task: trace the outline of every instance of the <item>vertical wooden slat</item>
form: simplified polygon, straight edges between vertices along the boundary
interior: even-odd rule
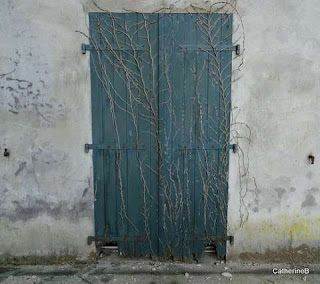
[[[99,79],[99,75],[101,78],[101,71],[99,67],[99,56],[98,51],[92,51],[90,54],[90,67],[91,77],[92,99],[92,115],[93,143],[101,143],[103,135],[102,128],[103,130],[102,121],[102,85]],[[105,233],[105,226],[104,203],[104,188],[103,165],[103,154],[99,151],[93,151],[94,177],[95,205],[95,228],[96,236],[102,237]],[[90,37],[98,44],[100,44],[100,37],[98,31],[98,23],[97,25],[98,17],[93,16],[95,14],[89,14],[90,28]]]
[[[118,232],[117,222],[112,222],[109,220],[117,220],[117,209],[116,172],[115,164],[116,158],[114,150],[104,150],[99,151],[103,157],[103,168],[104,190],[104,200],[105,236],[109,237],[112,236],[116,236]],[[112,96],[112,87],[114,76],[113,68],[112,65],[114,60],[113,55],[108,53],[104,49],[101,53],[100,58],[101,62],[99,67],[101,72],[100,80],[102,81],[101,96],[102,130],[102,139],[101,143],[112,145],[114,144],[114,135],[110,135],[110,129],[113,129],[112,118],[109,96]],[[111,44],[113,43],[112,30],[112,21],[109,14],[100,13],[96,16],[99,17],[101,28],[104,31],[100,37],[100,45],[106,44],[106,38]]]
[[[195,154],[194,167],[195,171],[194,204],[194,216],[195,220],[193,237],[202,236],[207,235],[204,226],[205,210],[204,208],[205,204],[204,199],[207,194],[207,190],[206,186],[208,169],[206,168],[209,162],[207,158],[208,150],[207,139],[205,133],[206,122],[207,120],[206,114],[208,90],[207,88],[208,84],[208,71],[207,67],[208,63],[208,54],[203,51],[196,51],[195,54],[196,59],[195,68],[195,78],[194,82],[195,86],[195,92],[193,97],[194,103],[195,131]],[[199,46],[207,44],[206,40],[207,40],[206,36],[200,28],[201,20],[202,20],[201,15],[195,15],[195,25],[196,33],[195,44]],[[193,254],[196,259],[199,259],[202,253],[204,246],[203,241],[194,241],[193,246]]]
[[[219,211],[220,218],[217,218],[217,235],[226,237],[227,233],[227,211],[228,189],[227,171],[228,171],[229,152],[227,148],[229,144],[230,136],[229,130],[230,120],[231,98],[231,93],[232,53],[230,52],[221,52],[220,57],[221,67],[220,67],[222,86],[220,93],[220,115],[222,122],[220,127],[222,134],[222,144],[225,149],[220,150],[219,161],[219,169],[221,180],[219,191],[219,197],[221,197],[220,204],[220,213]],[[232,15],[225,14],[221,16],[221,38],[220,42],[225,45],[232,45]],[[217,243],[217,255],[220,257],[225,257],[226,253],[226,241]]]
[[[158,172],[158,163],[157,138],[156,136],[158,125],[155,120],[151,120],[148,128],[150,133],[150,134],[147,140],[148,150],[150,154],[149,159],[149,167],[152,169],[148,171],[149,179],[150,197],[149,195],[150,215],[149,221],[150,225],[150,245],[150,254],[159,256],[159,217],[158,219],[159,211],[159,197],[158,193],[159,189],[159,184],[157,172]],[[150,70],[154,75],[151,79],[152,83],[153,97],[153,103],[155,107],[155,114],[158,119],[159,111],[159,59],[160,55],[159,46],[159,14],[149,14],[150,29],[150,33],[149,37],[152,50],[149,57],[153,62]]]
[[[165,99],[162,93],[165,87],[165,78],[163,77],[164,63],[164,54],[163,54],[165,46],[164,47],[166,33],[166,29],[168,18],[164,14],[160,14],[159,17],[159,27],[158,25],[159,33],[159,85],[158,89],[159,93],[158,104],[159,104],[158,109],[159,117],[158,126],[160,133],[160,137],[155,138],[161,140],[161,150],[157,147],[159,157],[158,164],[159,179],[158,196],[158,228],[159,256],[164,256],[166,247],[165,246],[165,234],[164,221],[165,223],[164,214],[165,199],[164,192],[164,181],[163,177],[164,167],[164,163],[162,146],[164,143],[163,125],[164,123],[161,118],[164,116],[164,110],[163,103]]]

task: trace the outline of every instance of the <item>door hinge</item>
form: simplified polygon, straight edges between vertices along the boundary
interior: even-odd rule
[[[229,147],[229,149],[233,151],[233,153],[236,153],[238,150],[238,145],[236,144],[230,144]]]
[[[85,153],[89,153],[90,148],[91,150],[90,146],[92,146],[92,144],[85,144]]]
[[[88,50],[91,50],[92,49],[92,45],[88,44],[81,44],[81,48],[82,54],[86,54],[87,49]]]
[[[144,235],[134,235],[132,236],[128,235],[124,235],[122,236],[108,236],[102,237],[88,236],[87,239],[87,244],[90,245],[94,242],[94,243],[113,242],[123,242],[125,241],[144,242],[148,241],[148,237]]]
[[[84,151],[85,149],[85,153],[89,153],[89,150],[96,150],[115,149],[109,145],[90,144],[85,144]],[[144,150],[144,144],[139,145],[139,147],[134,147],[137,145],[133,145],[126,145],[120,148],[117,150],[124,149]],[[228,148],[234,152],[232,153],[236,153],[238,150],[238,145],[236,144],[230,144]]]
[[[239,56],[241,52],[240,45],[241,44],[237,44],[236,46],[235,44],[235,51],[236,55],[238,55]]]

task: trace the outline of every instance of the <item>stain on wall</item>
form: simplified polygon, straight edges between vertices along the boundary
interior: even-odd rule
[[[93,208],[92,163],[91,155],[83,152],[84,143],[91,142],[91,122],[89,72],[88,57],[81,54],[80,45],[86,40],[74,30],[86,30],[86,16],[83,12],[81,2],[76,0],[52,2],[26,1],[15,1],[7,0],[1,3],[0,15],[1,19],[0,32],[1,39],[0,68],[0,225],[0,255],[46,255],[71,253],[75,255],[87,256],[95,247],[86,245],[86,237],[93,234]],[[10,157],[3,157],[4,148],[10,149]]]
[[[30,81],[15,77],[20,67],[20,63],[18,60],[15,64],[15,71],[7,75],[3,75],[0,82],[0,86],[3,95],[0,103],[0,107],[12,113],[17,115],[22,112],[31,112],[38,117],[41,126],[45,125],[47,126],[53,124],[55,120],[64,116],[65,114],[64,100],[55,98],[50,93],[43,79],[36,79],[36,82],[30,82]],[[34,70],[34,77],[38,77]],[[22,56],[16,51],[20,57]]]

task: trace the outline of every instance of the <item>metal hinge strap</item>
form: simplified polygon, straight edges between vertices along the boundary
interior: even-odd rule
[[[127,236],[116,236],[102,237],[88,236],[87,241],[88,245],[91,245],[94,241],[95,243],[100,242],[109,242],[116,241],[114,242],[121,241],[135,241],[139,242],[146,241],[148,237],[144,236],[131,236],[125,235]],[[207,241],[209,240],[216,243],[218,242],[229,241],[231,246],[232,245],[234,244],[234,236],[229,235],[231,236],[196,236],[192,238],[189,239],[189,241]]]
[[[130,46],[122,46],[111,44],[107,46],[105,45],[94,46],[91,44],[82,44],[81,47],[82,54],[86,54],[86,51],[98,50],[100,51],[104,50],[121,51],[127,51],[138,50],[136,51],[144,50],[144,46],[142,45],[135,45],[134,47]]]
[[[209,45],[189,45],[183,44],[179,46],[182,51],[210,51],[214,50],[219,52],[224,51],[235,51],[236,55],[240,55],[241,50],[240,48],[240,44],[239,44],[232,46],[225,45],[221,45],[214,47],[213,47]],[[142,45],[136,45],[133,49],[131,46],[127,46],[109,45],[110,46],[101,45],[97,47],[95,47],[91,44],[82,44],[81,47],[82,54],[86,54],[86,51],[97,50],[106,50],[121,51],[144,50],[144,46]]]
[[[98,144],[85,144],[85,152],[88,153],[90,149],[91,150],[144,150],[144,144],[139,144],[137,148],[137,145],[133,143],[126,143],[126,144],[119,147],[114,146],[116,145]]]
[[[126,150],[124,149],[133,150],[143,150],[144,148],[144,144],[140,144],[137,148],[135,144],[126,144],[119,148],[111,145],[101,144],[85,144],[85,152],[88,153],[90,149],[91,150]],[[238,145],[236,144],[230,144],[228,148],[234,152],[232,153],[236,153],[238,150]],[[212,149],[215,150],[220,150],[222,149],[216,148]],[[178,149],[181,150],[191,150],[189,149]],[[192,149],[195,150],[199,150],[197,149]]]
[[[228,46],[230,45],[219,45],[212,47],[214,46],[208,45],[191,45],[183,44],[179,46],[182,51],[219,51],[217,52],[226,51],[235,51],[236,55],[240,55],[241,50],[240,49],[240,44],[234,45]]]
[[[238,145],[236,144],[230,144],[229,147],[229,149],[233,151],[233,153],[236,153],[238,150]]]

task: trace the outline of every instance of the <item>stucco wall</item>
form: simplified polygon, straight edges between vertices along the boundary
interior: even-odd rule
[[[87,13],[97,10],[90,0],[51,1],[23,0],[3,0],[0,10],[0,75],[0,151],[0,254],[24,255],[29,254],[76,254],[84,256],[94,249],[86,244],[86,236],[93,234],[93,209],[92,166],[91,154],[83,153],[84,144],[91,141],[91,126],[89,56],[80,54],[80,45],[87,40],[75,30],[87,32]],[[238,72],[242,57],[234,58],[233,106],[236,119],[234,128],[243,136],[251,139],[238,139],[244,154],[231,154],[230,164],[229,215],[229,234],[235,235],[235,244],[227,249],[230,258],[249,252],[263,252],[267,249],[275,250],[305,244],[311,247],[319,247],[320,223],[320,181],[317,142],[320,136],[317,126],[319,119],[319,106],[318,91],[320,82],[319,23],[319,9],[316,1],[286,1],[240,0],[231,2],[236,6],[244,26],[243,30],[239,16],[235,14],[234,28],[237,32],[233,38],[242,44],[244,30],[245,40],[244,60]],[[147,12],[156,10],[162,6],[167,6],[176,1],[113,1],[99,0],[98,4],[111,11],[135,10]],[[181,1],[175,4],[176,9],[182,11],[189,1]],[[307,157],[311,152],[315,157],[315,165],[309,165]],[[10,149],[10,157],[3,157],[4,148]],[[197,1],[202,6],[210,2]]]
[[[252,132],[248,158],[250,175],[250,179],[243,178],[242,191],[239,185],[237,158],[232,155],[230,170],[229,232],[235,235],[235,246],[229,249],[229,256],[237,255],[243,252],[255,252],[264,253],[266,249],[275,250],[294,247],[304,244],[310,247],[320,246],[320,181],[318,160],[319,152],[318,144],[320,133],[317,129],[319,122],[319,112],[320,56],[319,52],[320,42],[320,32],[317,28],[319,9],[316,1],[238,1],[238,9],[245,27],[245,59],[241,70],[242,78],[233,84],[233,102],[240,110],[238,120],[247,123]],[[248,216],[248,220],[240,229],[240,212],[244,214],[244,219]],[[310,165],[307,156],[312,153],[315,157],[315,165]],[[243,142],[245,150],[249,146]],[[247,189],[244,182],[248,182]]]
[[[1,94],[0,107],[0,145],[1,149],[0,170],[0,254],[24,255],[29,254],[85,254],[91,250],[86,244],[86,236],[93,233],[93,197],[91,168],[92,164],[90,155],[84,153],[84,144],[91,140],[91,118],[88,58],[82,55],[79,48],[83,38],[75,29],[86,30],[86,16],[79,1],[1,1],[0,16],[1,54],[0,74],[10,73],[1,77],[0,90]],[[11,151],[9,157],[3,157],[4,147]]]

